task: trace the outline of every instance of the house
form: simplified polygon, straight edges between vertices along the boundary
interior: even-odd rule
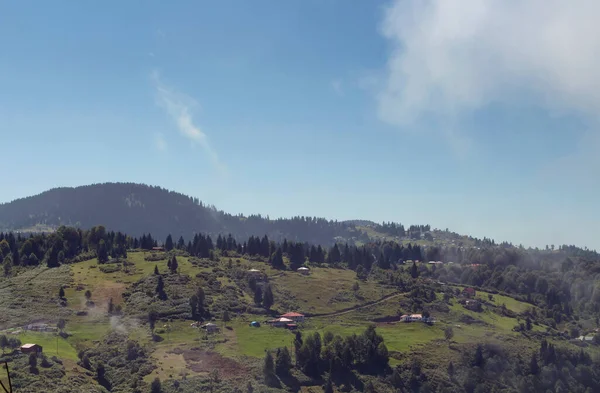
[[[577,339],[577,340],[585,342],[592,342],[594,337],[590,335],[586,336],[579,336]]]
[[[213,323],[208,323],[200,327],[208,332],[206,333],[214,333],[218,331],[219,329],[217,325]]]
[[[160,247],[152,247],[152,251],[161,251],[159,252],[165,251],[165,248],[163,247],[158,246]]]
[[[24,327],[24,330],[34,331],[43,332],[56,331],[57,329],[56,327],[52,327],[47,324],[43,323],[37,323],[33,324],[30,324]]]
[[[466,287],[468,288],[463,289],[462,294],[463,296],[470,297],[475,297],[476,293],[475,289],[470,287]]]
[[[423,319],[422,314],[411,314],[409,315],[403,315],[401,316],[400,321],[405,322],[412,322],[423,321]]]
[[[305,315],[298,313],[294,312],[291,312],[281,315],[282,318],[287,318],[292,320],[297,323],[300,322],[304,322],[305,318]]]
[[[308,268],[306,267],[301,267],[297,269],[298,272],[304,275],[308,275],[310,272]]]
[[[289,324],[286,324],[285,327],[286,329],[293,330],[297,329],[297,324],[293,323]]]
[[[42,353],[43,349],[41,345],[28,343],[21,346],[20,349],[22,353],[38,353],[36,354]]]
[[[270,324],[274,327],[284,327],[288,324],[290,324],[294,322],[294,321],[288,318],[282,317],[280,318],[274,319],[267,322]]]
[[[250,276],[258,277],[262,275],[261,271],[257,269],[252,268],[247,271],[247,274]]]

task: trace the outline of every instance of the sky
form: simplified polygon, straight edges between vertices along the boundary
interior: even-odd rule
[[[574,244],[600,250],[598,196],[600,189],[600,26],[600,2],[593,0],[401,0],[367,1],[322,0],[254,1],[162,1],[44,2],[26,0],[0,3],[0,138],[3,165],[0,203],[39,193],[54,187],[120,181],[157,185],[191,195],[230,213],[261,213],[272,218],[305,215],[341,220],[362,219],[418,224],[529,246]]]

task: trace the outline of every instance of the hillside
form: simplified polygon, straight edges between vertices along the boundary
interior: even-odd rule
[[[221,239],[209,246],[201,234],[189,247],[176,245],[169,251],[146,251],[146,241],[95,227],[87,232],[63,227],[51,235],[26,239],[10,234],[0,234],[4,273],[0,280],[0,337],[19,392],[166,392],[364,392],[492,392],[596,391],[600,389],[598,324],[600,292],[597,285],[600,263],[597,255],[576,256],[579,251],[566,248],[549,253],[496,247],[468,249],[468,261],[453,264],[393,263],[384,254],[420,253],[418,246],[383,243],[338,250],[336,245],[324,251],[300,243],[264,241],[269,249],[263,253],[261,240],[252,236],[242,245]],[[32,367],[26,355],[11,351],[17,341],[42,345],[45,355]],[[289,311],[306,315],[294,332],[265,322]],[[54,328],[61,319],[66,322],[62,333],[28,331],[22,327],[43,322]],[[403,314],[420,314],[433,320],[429,323],[399,321]],[[216,324],[212,334],[191,325],[197,321]],[[577,340],[582,334],[595,338],[589,342]],[[297,271],[297,266],[308,266],[308,275]],[[155,391],[151,384],[160,379],[161,388]],[[260,321],[261,327],[250,326],[251,321]],[[465,295],[464,288],[477,289]]]
[[[251,235],[264,234],[275,240],[287,239],[325,245],[332,244],[337,236],[346,240],[358,239],[364,235],[351,224],[340,223],[319,218],[303,217],[272,220],[256,215],[250,216],[232,215],[203,204],[197,199],[158,187],[129,183],[106,183],[72,188],[56,188],[34,196],[20,199],[0,205],[0,230],[16,230],[43,231],[63,225],[69,225],[88,229],[95,225],[104,225],[112,230],[125,232],[135,236],[140,236],[144,233],[150,233],[163,240],[169,233],[177,238],[182,235],[187,239],[196,233],[225,234],[231,233],[235,238],[246,238]]]

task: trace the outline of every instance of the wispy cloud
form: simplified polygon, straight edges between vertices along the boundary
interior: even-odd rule
[[[344,94],[343,83],[340,79],[336,79],[332,81],[331,82],[331,87],[336,94],[340,96],[343,96]]]
[[[226,172],[226,167],[220,160],[217,153],[210,144],[207,136],[198,125],[194,123],[191,112],[193,108],[199,106],[194,99],[167,86],[161,81],[159,73],[155,70],[151,75],[156,91],[157,104],[164,109],[174,122],[179,130],[180,134],[190,140],[194,146],[198,145],[204,150],[215,167],[222,172]]]
[[[166,151],[168,146],[163,134],[161,133],[157,133],[156,135],[155,133],[155,137],[154,141],[156,149],[160,151]]]
[[[393,0],[384,12],[381,33],[392,45],[384,76],[377,94],[380,118],[388,123],[401,126],[412,125],[432,115],[453,121],[464,115],[482,108],[491,103],[507,103],[522,102],[526,97],[535,99],[537,104],[550,112],[583,115],[597,123],[600,110],[600,38],[600,25],[596,22],[600,11],[600,2],[592,0],[535,0],[521,1],[467,0]]]

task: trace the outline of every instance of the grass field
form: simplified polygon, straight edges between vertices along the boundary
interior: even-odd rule
[[[295,272],[283,272],[271,279],[273,284],[290,292],[299,303],[299,312],[312,313],[330,313],[370,301],[376,300],[395,291],[381,286],[373,282],[360,282],[360,289],[355,293],[352,289],[353,284],[357,281],[355,272],[348,270],[313,267],[309,276],[304,276]]]
[[[74,361],[78,360],[76,349],[72,346],[70,342],[60,337],[54,333],[28,332],[23,332],[17,336],[23,344],[30,343],[35,343],[43,347],[43,352],[48,356],[56,356],[61,359],[66,359]],[[57,345],[58,347],[58,354],[57,351]]]

